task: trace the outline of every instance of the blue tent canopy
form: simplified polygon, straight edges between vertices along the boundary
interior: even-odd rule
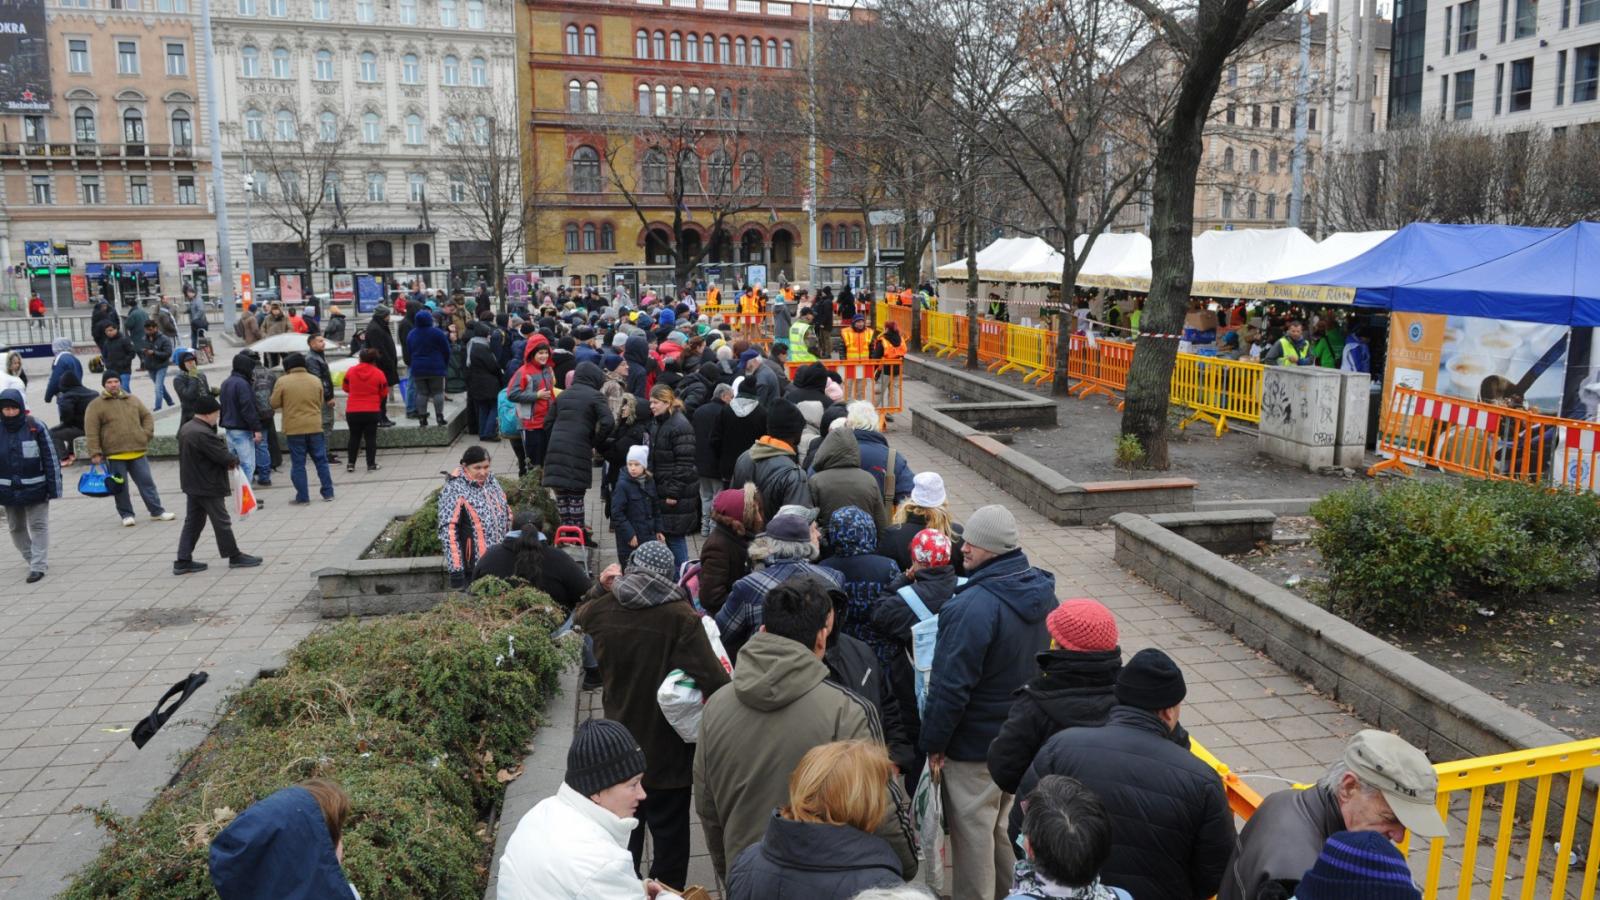
[[[1460,225],[1413,222],[1364,254],[1326,269],[1272,282],[1279,284],[1329,285],[1355,288],[1355,305],[1391,309],[1391,288],[1442,276],[1504,256],[1556,234],[1558,229],[1492,225]]]
[[[1389,291],[1393,309],[1420,312],[1578,326],[1600,326],[1600,223],[1580,222],[1546,238],[1496,258],[1438,277],[1394,287]]]

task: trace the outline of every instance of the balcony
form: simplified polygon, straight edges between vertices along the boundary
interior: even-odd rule
[[[196,148],[191,144],[126,143],[122,144],[78,143],[0,142],[0,157],[17,157],[31,159],[136,159],[143,160],[166,159],[196,159]]]

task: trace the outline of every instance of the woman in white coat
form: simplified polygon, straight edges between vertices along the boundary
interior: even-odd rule
[[[646,795],[640,780],[645,770],[645,754],[626,727],[612,720],[596,719],[581,723],[568,753],[566,774],[556,795],[541,801],[519,821],[499,865],[497,900],[639,900],[656,897],[664,886],[638,877],[627,843],[638,823],[633,814]]]

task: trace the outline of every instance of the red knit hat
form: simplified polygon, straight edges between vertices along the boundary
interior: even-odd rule
[[[951,541],[942,533],[932,529],[923,529],[915,535],[910,546],[910,554],[914,562],[933,567],[937,567],[950,564],[952,549]]]
[[[1047,628],[1057,647],[1066,650],[1084,652],[1102,652],[1116,649],[1119,641],[1118,628],[1113,614],[1100,602],[1089,598],[1077,598],[1064,601],[1047,616]]]

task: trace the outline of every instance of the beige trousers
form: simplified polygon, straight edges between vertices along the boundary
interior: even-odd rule
[[[1013,797],[994,785],[984,762],[964,762],[947,759],[942,769],[943,803],[949,833],[952,873],[951,900],[1003,900],[1011,890],[1015,858],[1007,843],[1007,825]]]

